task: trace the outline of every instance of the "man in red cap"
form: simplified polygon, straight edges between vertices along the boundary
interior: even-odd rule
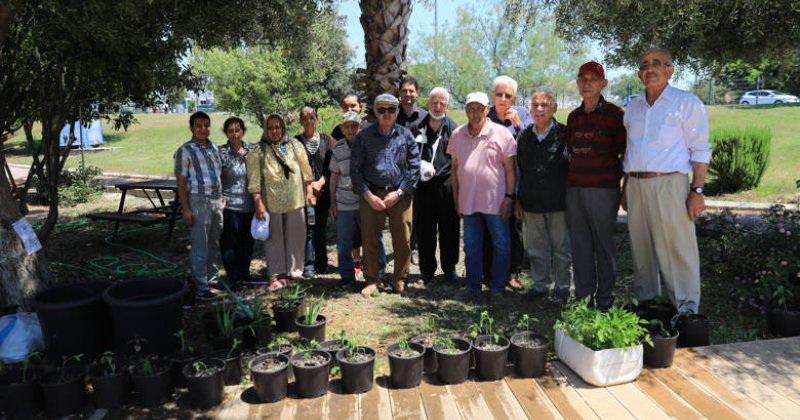
[[[626,130],[623,124],[624,110],[605,100],[601,93],[607,84],[603,65],[592,61],[580,66],[576,85],[583,100],[581,105],[570,113],[567,120],[567,141],[570,160],[567,179],[566,212],[573,262],[573,275],[576,299],[581,299],[591,295],[590,303],[599,308],[609,308],[614,302],[613,291],[616,279],[615,253],[613,239],[621,195],[620,181],[623,176],[622,161],[626,146]]]

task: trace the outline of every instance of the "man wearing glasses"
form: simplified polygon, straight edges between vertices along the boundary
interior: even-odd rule
[[[391,94],[385,93],[376,97],[373,108],[378,122],[361,131],[353,142],[350,163],[350,173],[354,192],[360,196],[360,214],[365,263],[364,272],[367,285],[361,292],[366,298],[378,293],[378,239],[388,216],[393,245],[395,265],[392,286],[395,292],[403,294],[410,267],[410,240],[413,209],[411,197],[415,190],[419,177],[420,158],[418,146],[409,130],[396,123],[400,101]]]
[[[639,302],[651,300],[660,294],[659,272],[664,282],[668,296],[680,314],[697,313],[700,301],[700,268],[694,221],[704,210],[703,185],[712,153],[709,141],[709,123],[707,111],[695,95],[668,85],[674,70],[670,53],[662,49],[649,49],[640,58],[638,75],[644,86],[644,94],[630,101],[624,116],[624,124],[627,131],[627,146],[623,164],[625,179],[623,207],[627,206],[629,231],[634,265],[634,291]],[[691,182],[688,173],[692,173]]]
[[[622,157],[625,151],[626,133],[623,123],[624,110],[606,101],[601,93],[608,84],[602,64],[593,61],[584,64],[578,69],[577,86],[583,101],[581,105],[570,113],[567,120],[567,141],[570,158],[566,195],[566,213],[572,254],[576,300],[591,296],[590,304],[602,309],[612,306],[614,302],[613,290],[616,280],[615,246],[614,239],[620,202],[622,170]]]

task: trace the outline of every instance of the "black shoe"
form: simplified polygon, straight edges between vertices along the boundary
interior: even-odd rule
[[[341,279],[336,283],[335,287],[341,290],[349,290],[355,283],[355,279]]]
[[[549,293],[547,292],[549,291],[541,291],[531,290],[531,291],[527,293],[528,298],[533,301],[537,301],[547,297]]]
[[[428,284],[432,282],[434,278],[434,276],[430,274],[421,274],[418,279],[419,282],[426,284]]]
[[[459,281],[459,277],[458,272],[454,270],[449,272],[445,273],[443,277],[444,281],[449,282],[455,283]]]
[[[209,290],[203,290],[205,291],[200,291],[195,294],[195,300],[200,301],[210,301],[214,300],[218,298],[218,295]]]
[[[308,279],[312,278],[316,275],[315,274],[314,270],[304,270],[302,274],[302,277]]]
[[[331,274],[331,270],[326,267],[325,268],[321,268],[315,269],[317,275],[324,275]]]

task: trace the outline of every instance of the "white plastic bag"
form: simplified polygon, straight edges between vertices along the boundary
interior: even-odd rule
[[[36,313],[28,312],[5,315],[0,320],[0,361],[7,363],[14,363],[23,361],[31,352],[38,351],[44,349],[44,340],[39,320]]]
[[[269,226],[270,216],[267,212],[264,220],[257,219],[254,214],[251,224],[251,235],[255,240],[259,240],[266,241],[269,236]]]

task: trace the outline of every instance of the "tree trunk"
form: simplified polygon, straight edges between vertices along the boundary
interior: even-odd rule
[[[397,95],[399,81],[406,73],[407,67],[406,52],[408,41],[408,24],[412,9],[411,0],[360,0],[361,14],[360,21],[364,32],[366,69],[361,78],[360,82],[367,96],[368,109],[371,109],[374,98],[385,91]]]

